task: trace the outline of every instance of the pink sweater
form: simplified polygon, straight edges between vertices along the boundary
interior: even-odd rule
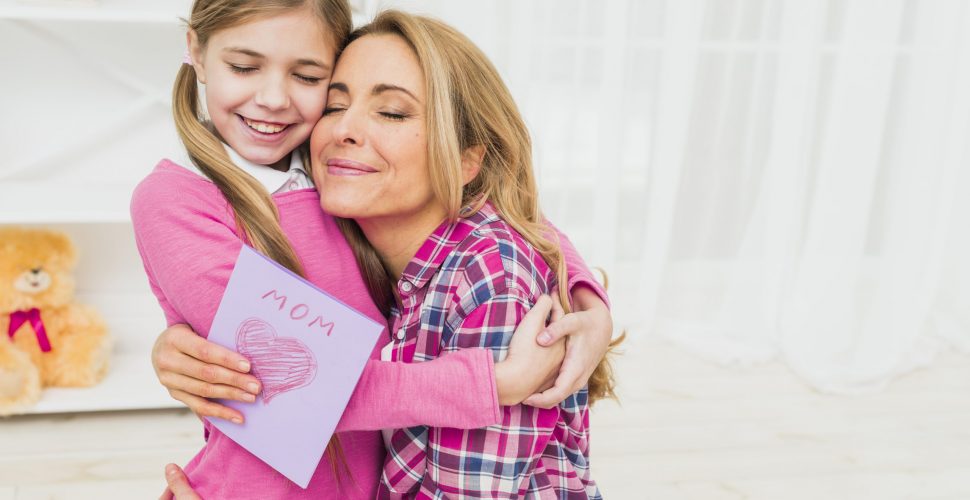
[[[184,468],[195,490],[205,498],[375,498],[385,451],[379,429],[425,425],[471,429],[498,423],[500,416],[491,353],[483,349],[467,349],[444,356],[432,362],[416,364],[380,362],[380,350],[389,337],[385,333],[378,342],[337,427],[351,476],[336,477],[325,455],[306,490],[301,489],[207,423],[207,444]],[[213,183],[165,159],[134,191],[130,209],[137,243],[151,287],[165,313],[168,324],[187,323],[202,336],[207,335],[242,244],[229,205]],[[308,189],[273,195],[283,229],[303,263],[308,280],[381,323],[386,322],[371,301],[351,250],[331,217],[320,210],[317,190]],[[563,237],[565,257],[571,270],[569,288],[579,284],[587,285],[606,298],[568,241]]]

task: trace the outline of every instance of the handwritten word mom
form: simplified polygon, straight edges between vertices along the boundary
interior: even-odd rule
[[[310,306],[304,304],[298,304],[289,309],[289,318],[296,321],[301,321],[305,320],[311,316]],[[312,327],[317,326],[329,336],[331,335],[334,325],[333,321],[325,322],[321,315],[314,315],[307,324],[308,327]],[[279,294],[275,288],[266,293],[260,298],[265,299],[269,298],[279,302],[278,310],[283,311],[286,309],[287,296]]]

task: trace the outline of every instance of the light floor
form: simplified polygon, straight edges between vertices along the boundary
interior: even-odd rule
[[[607,499],[891,500],[896,499],[970,500],[970,358],[954,354],[944,355],[932,368],[901,378],[880,394],[854,398],[822,396],[808,389],[777,364],[732,370],[705,363],[657,339],[630,344],[619,366],[623,401],[621,407],[609,401],[595,408],[592,421],[594,473]],[[184,410],[154,411],[23,417],[0,420],[0,500],[156,498],[163,488],[162,467],[168,461],[185,462],[201,444],[200,423]]]

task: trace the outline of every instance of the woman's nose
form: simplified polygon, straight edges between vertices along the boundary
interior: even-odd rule
[[[334,130],[335,139],[338,143],[348,145],[360,145],[363,141],[363,137],[361,131],[361,119],[352,109],[346,109],[339,117]]]

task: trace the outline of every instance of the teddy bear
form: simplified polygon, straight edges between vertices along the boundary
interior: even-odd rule
[[[104,377],[108,368],[111,344],[106,325],[101,316],[92,309],[74,302],[74,278],[72,273],[77,261],[76,248],[65,234],[51,230],[10,227],[0,227],[0,416],[21,413],[38,401],[43,387],[79,387],[95,385]]]

